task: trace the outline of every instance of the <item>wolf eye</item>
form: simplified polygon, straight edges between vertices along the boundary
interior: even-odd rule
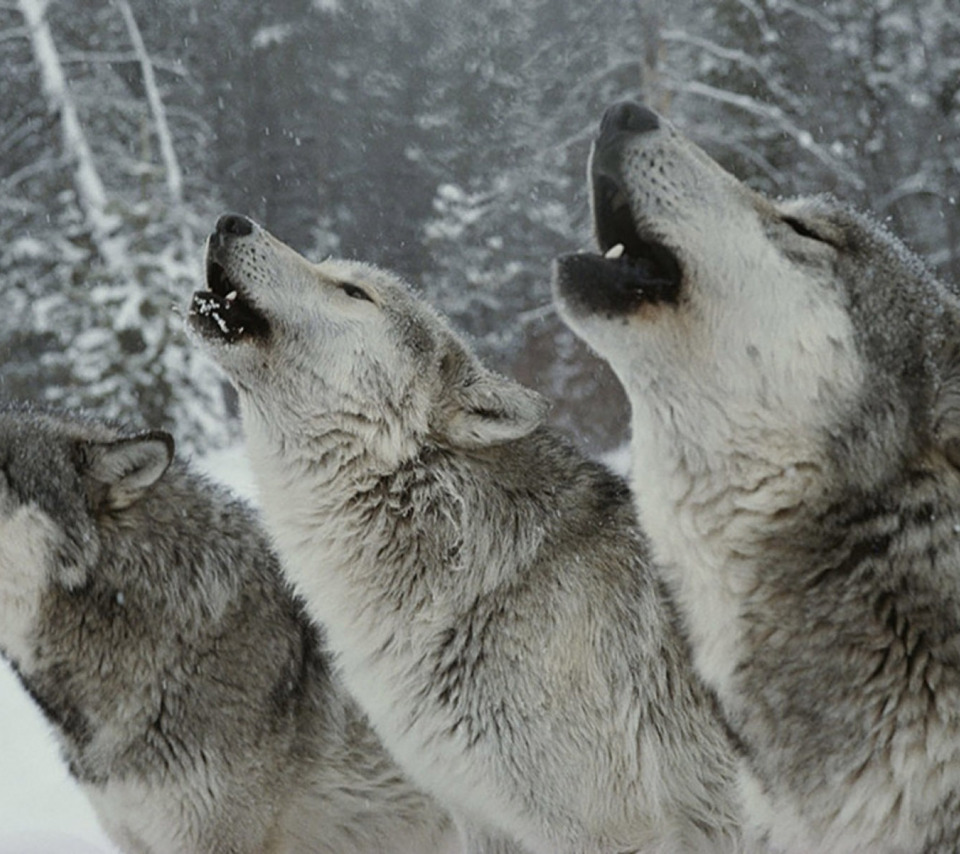
[[[827,242],[823,236],[807,226],[804,222],[792,217],[783,217],[783,222],[795,231],[794,232],[800,236],[822,242]]]
[[[341,282],[340,287],[347,296],[354,299],[363,300],[372,302],[371,298],[366,291],[359,287],[350,283],[345,282]]]

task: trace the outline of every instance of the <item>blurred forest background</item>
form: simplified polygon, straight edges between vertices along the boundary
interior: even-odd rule
[[[416,284],[472,338],[487,361],[555,398],[554,420],[598,453],[625,440],[628,416],[614,379],[567,333],[550,306],[549,267],[554,254],[591,246],[584,174],[589,143],[604,107],[621,98],[643,99],[672,119],[730,169],[759,189],[784,195],[826,190],[872,210],[948,280],[960,281],[960,8],[956,0],[632,0],[164,0],[0,0],[0,397],[47,400],[173,429],[180,441],[199,451],[237,436],[234,401],[215,368],[186,340],[182,314],[200,275],[201,243],[221,210],[246,212],[309,257],[338,253],[393,267]]]

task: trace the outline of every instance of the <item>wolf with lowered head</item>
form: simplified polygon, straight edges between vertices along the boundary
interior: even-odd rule
[[[725,717],[745,752],[744,803],[748,818],[778,851],[869,854],[947,854],[960,848],[960,303],[900,242],[868,219],[827,196],[774,202],[745,187],[655,113],[638,105],[620,104],[606,113],[591,159],[594,223],[602,254],[567,255],[556,263],[556,297],[569,325],[611,363],[632,401],[633,469],[639,512],[687,624],[698,670],[718,694]]]
[[[460,845],[447,814],[399,771],[335,676],[321,637],[287,586],[256,515],[244,504],[172,460],[173,440],[163,432],[138,433],[75,414],[4,405],[0,410],[0,651],[53,727],[69,769],[114,843],[127,854],[452,854]]]
[[[311,264],[246,217],[222,216],[207,248],[208,291],[194,295],[191,326],[238,389],[247,445],[268,523],[289,575],[313,615],[326,627],[347,684],[400,764],[463,823],[499,829],[537,854],[646,851],[711,852],[736,850],[740,840],[731,748],[709,697],[692,673],[687,650],[661,585],[649,564],[625,484],[542,426],[546,405],[537,394],[485,369],[451,328],[391,273],[340,259]]]

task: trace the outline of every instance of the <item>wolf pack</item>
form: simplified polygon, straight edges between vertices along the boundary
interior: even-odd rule
[[[205,289],[191,296],[187,327],[235,388],[259,505],[252,508],[175,457],[173,437],[75,413],[6,401],[0,407],[0,652],[57,735],[65,763],[115,846],[125,854],[938,854],[960,851],[960,299],[881,225],[829,196],[774,201],[746,187],[650,108],[625,101],[605,111],[590,154],[588,183],[597,249],[553,261],[553,298],[563,321],[613,367],[631,403],[630,479],[624,481],[545,424],[549,405],[540,394],[488,369],[449,323],[393,273],[354,260],[309,261],[244,215],[221,215],[205,247]]]

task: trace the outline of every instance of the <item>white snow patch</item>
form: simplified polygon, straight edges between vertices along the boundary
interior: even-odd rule
[[[12,260],[18,261],[41,260],[46,257],[48,250],[47,246],[37,239],[27,236],[23,236],[15,239],[8,247],[7,250]]]
[[[629,477],[631,466],[631,462],[630,443],[625,444],[599,455],[600,462],[622,477]]]
[[[8,839],[0,838],[0,854],[115,854],[118,849],[95,844],[71,834],[55,834],[45,833],[41,835],[31,834],[27,836],[12,836]]]
[[[117,851],[100,828],[92,808],[69,776],[50,728],[5,661],[0,668],[0,749],[0,854],[112,854]]]
[[[258,503],[258,495],[256,485],[243,444],[238,444],[226,448],[210,452],[192,459],[193,466],[203,473],[234,491],[241,497],[254,504]]]
[[[294,31],[292,24],[277,24],[260,28],[253,36],[251,42],[252,48],[256,50],[270,47],[282,44],[288,40]]]

